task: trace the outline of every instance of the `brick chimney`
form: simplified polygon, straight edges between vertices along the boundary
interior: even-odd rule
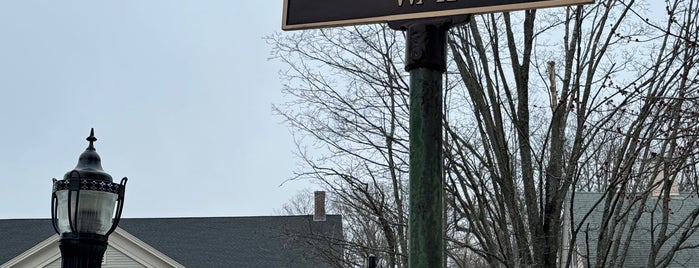
[[[314,194],[315,211],[313,219],[315,221],[326,221],[325,199],[325,191],[315,191]]]

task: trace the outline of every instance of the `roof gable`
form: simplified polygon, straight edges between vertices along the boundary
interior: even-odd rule
[[[4,263],[0,263],[0,268],[19,267],[43,267],[55,261],[60,258],[60,253],[58,245],[58,236],[55,235],[48,238]]]
[[[110,236],[108,250],[109,254],[104,255],[118,256],[122,255],[129,260],[145,267],[164,267],[183,268],[183,266],[139,239],[133,236],[121,228],[117,228]],[[11,267],[43,267],[58,263],[60,264],[59,235],[53,235],[52,236],[34,246],[8,261],[4,263],[0,264],[0,268]]]
[[[0,244],[0,265],[1,265],[52,237],[56,234],[55,233],[51,224],[50,220],[44,219],[6,219],[4,220],[0,220],[0,237],[2,237]]]
[[[326,221],[313,221],[312,215],[302,216],[231,217],[122,219],[118,228],[109,238],[110,246],[126,254],[131,258],[147,267],[330,267],[337,266],[324,257],[342,258],[342,220],[340,215],[328,215]],[[54,248],[54,260],[60,257],[57,244],[59,238],[54,233],[49,219],[37,219],[35,220],[0,220],[0,236],[8,239],[0,242],[0,266],[16,259],[27,259],[32,252],[38,252],[37,247],[44,249]]]

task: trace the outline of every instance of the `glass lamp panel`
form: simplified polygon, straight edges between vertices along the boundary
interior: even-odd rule
[[[77,221],[73,223],[79,233],[93,233],[103,235],[107,233],[111,227],[117,198],[117,194],[108,192],[88,190],[80,190],[80,197],[77,212]],[[68,205],[71,205],[71,218],[75,219],[75,212],[74,207],[77,197],[73,194],[71,197],[72,201],[68,204],[68,190],[56,191],[57,197],[57,202],[58,206],[57,210],[58,228],[61,233],[67,233],[71,232],[70,223],[68,217]]]

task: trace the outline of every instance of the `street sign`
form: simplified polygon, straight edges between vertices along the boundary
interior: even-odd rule
[[[282,29],[287,30],[318,28],[383,22],[458,15],[487,13],[573,5],[592,3],[595,0],[284,0],[284,7]]]

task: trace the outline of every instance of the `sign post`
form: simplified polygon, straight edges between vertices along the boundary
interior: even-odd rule
[[[442,77],[446,69],[446,57],[447,31],[451,26],[467,22],[471,16],[463,16],[416,20],[388,23],[394,29],[406,31],[406,50],[405,69],[410,72],[409,97],[409,197],[408,246],[408,267],[444,267],[443,196],[444,190],[442,174],[443,163],[442,152]]]
[[[384,22],[388,22],[392,29],[407,31],[405,69],[410,72],[409,131],[410,146],[409,157],[409,207],[408,268],[444,268],[443,196],[444,192],[442,173],[443,164],[442,151],[442,75],[446,71],[447,31],[452,26],[468,22],[471,14],[561,6],[590,3],[595,0],[334,0],[285,0],[282,29],[289,30],[318,28]]]

